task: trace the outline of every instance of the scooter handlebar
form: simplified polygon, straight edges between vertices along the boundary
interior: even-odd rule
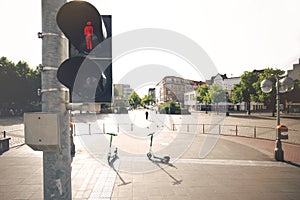
[[[151,136],[155,134],[155,132],[151,132],[153,133],[149,133],[148,136]]]
[[[117,136],[117,134],[113,133],[106,133],[106,134],[114,136]]]

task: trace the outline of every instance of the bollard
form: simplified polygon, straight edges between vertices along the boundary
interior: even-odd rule
[[[203,123],[203,134],[205,134],[205,125]]]
[[[105,123],[103,123],[103,133],[105,134],[106,133],[105,130]]]
[[[189,132],[189,124],[187,124],[187,132]]]
[[[119,134],[119,122],[117,125],[117,131]]]
[[[91,124],[89,122],[89,135],[91,135]]]
[[[3,135],[5,139],[6,137],[6,131],[3,131]]]
[[[236,124],[236,130],[235,128],[236,136],[238,135],[238,128]]]
[[[254,126],[254,138],[256,138],[256,126]]]

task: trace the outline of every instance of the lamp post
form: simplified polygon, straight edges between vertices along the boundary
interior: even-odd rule
[[[280,124],[280,93],[284,93],[293,90],[294,86],[293,79],[292,79],[288,77],[281,78],[278,74],[275,75],[276,81],[276,116],[277,126],[281,125]],[[283,161],[284,159],[284,153],[282,149],[281,138],[281,133],[276,127],[276,133],[275,152],[275,159],[278,161]],[[260,85],[261,89],[264,93],[269,93],[272,91],[272,87],[273,83],[269,80],[263,80]]]

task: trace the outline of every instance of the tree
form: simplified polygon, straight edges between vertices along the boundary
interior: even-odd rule
[[[196,91],[196,100],[201,103],[209,103],[211,100],[208,92],[209,90],[209,86],[206,84],[199,86]]]
[[[219,111],[219,105],[217,105],[221,102],[226,102],[226,94],[225,90],[223,90],[221,86],[215,83],[209,88],[208,93],[212,103],[216,104],[217,107],[217,111]]]
[[[254,86],[256,92],[255,93],[253,96],[253,100],[256,102],[261,102],[265,104],[266,105],[270,105],[269,108],[270,109],[272,110],[272,114],[274,117],[276,110],[276,90],[275,86],[276,80],[276,76],[280,76],[284,74],[285,72],[284,70],[269,68],[268,68],[264,70],[264,72],[259,74],[258,79],[253,85],[253,88]],[[266,79],[270,80],[273,84],[271,93],[263,93],[260,87],[261,82]]]
[[[141,100],[141,104],[145,105],[149,105],[153,102],[155,102],[155,101],[151,95],[145,95]]]
[[[114,87],[114,97],[120,96],[120,93],[117,87],[114,85],[113,89]]]
[[[232,96],[231,98],[232,102],[237,103],[246,102],[246,106],[247,112],[250,116],[251,113],[250,111],[251,106],[250,104],[257,92],[256,86],[252,85],[258,81],[258,76],[259,72],[256,71],[250,72],[247,71],[243,73],[241,77],[241,81],[233,87],[232,91]]]
[[[234,104],[243,102],[242,89],[242,84],[240,83],[236,84],[235,84],[232,89],[231,94],[231,100]]]
[[[182,111],[180,107],[179,103],[175,102],[177,101],[171,100],[169,101],[159,105],[159,107],[160,113],[173,114],[177,113],[175,112],[180,112]]]
[[[22,114],[25,111],[32,111],[40,108],[40,98],[37,94],[37,89],[41,87],[41,77],[40,72],[29,67],[26,62],[19,62],[15,65],[12,61],[8,61],[6,57],[0,57],[0,91],[1,95],[0,104],[0,111],[2,115],[7,115],[9,110],[11,109],[18,112],[18,114]]]
[[[207,104],[211,102],[211,100],[208,92],[209,90],[209,86],[206,84],[199,86],[196,91],[196,100],[200,103],[205,103],[205,110],[207,114]]]
[[[138,94],[134,91],[133,91],[130,96],[129,99],[129,104],[133,107],[134,107],[135,110],[140,103],[141,103],[141,99]]]

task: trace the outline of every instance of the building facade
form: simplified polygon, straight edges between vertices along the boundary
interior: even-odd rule
[[[116,88],[118,90],[119,94],[119,96],[123,98],[127,98],[128,100],[128,98],[131,94],[133,91],[133,90],[130,86],[129,84],[114,84],[114,88]]]
[[[234,77],[228,78],[226,74],[222,74],[224,75],[218,73],[215,77],[214,75],[210,80],[207,80],[207,82],[210,86],[211,85],[215,83],[221,86],[223,90],[224,90],[230,94],[231,90],[232,89],[234,85],[239,83],[241,79],[240,77]]]
[[[294,69],[290,70],[287,71],[288,77],[292,78],[294,80],[300,80],[300,60],[299,58],[299,62],[298,64],[294,64],[293,67],[293,68]]]
[[[155,88],[156,103],[160,104],[161,103],[172,101],[172,100],[177,102],[181,104],[182,108],[184,105],[184,94],[191,91],[195,90],[197,82],[179,77],[171,76],[166,76],[158,83],[157,84]]]

